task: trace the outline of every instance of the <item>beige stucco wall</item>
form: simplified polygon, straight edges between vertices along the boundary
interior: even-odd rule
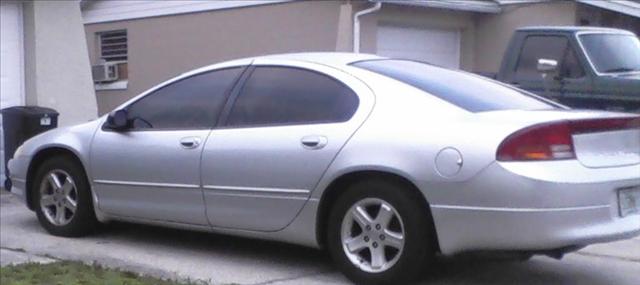
[[[129,81],[127,90],[103,91],[96,92],[99,109],[101,114],[109,111],[126,100],[165,80],[195,68],[230,59],[276,53],[315,51],[330,51],[347,48],[345,41],[338,42],[339,20],[348,18],[339,14],[344,1],[322,1],[308,2],[298,2],[231,9],[104,23],[85,25],[88,46],[92,63],[98,63],[97,32],[121,29],[126,29],[128,34],[128,65]],[[349,33],[343,26],[340,30],[344,37],[349,37]],[[342,14],[351,12],[347,10]]]
[[[348,2],[346,2],[340,6],[339,16],[337,30],[336,46],[335,51],[342,52],[349,52],[353,51],[353,21],[354,5]]]
[[[516,29],[521,27],[535,25],[535,26],[548,25],[576,25],[576,4],[572,1],[559,1],[557,2],[547,2],[539,4],[505,6],[504,11],[499,14],[477,14],[476,19],[475,66],[474,71],[483,72],[497,72],[501,63],[502,57],[511,36]]]
[[[60,113],[59,120],[59,127],[88,121],[97,117],[97,105],[91,77],[90,67],[79,1],[29,1],[24,3],[24,18],[25,78],[25,97],[27,105],[36,105],[55,109]]]
[[[352,23],[354,13],[372,6],[371,2],[357,1],[298,1],[286,3],[121,21],[84,25],[92,64],[98,63],[97,32],[126,29],[128,33],[129,60],[128,64],[129,82],[126,90],[97,91],[98,108],[101,114],[109,111],[126,100],[163,81],[186,71],[216,62],[243,57],[276,53],[314,51],[352,51],[353,29]],[[532,25],[574,25],[576,21],[576,4],[570,0],[537,4],[509,5],[499,14],[476,13],[391,4],[383,4],[383,10],[361,17],[361,52],[376,53],[377,28],[381,25],[394,25],[421,28],[455,29],[461,32],[461,68],[470,71],[494,72],[498,70],[506,46],[514,30],[520,27]]]

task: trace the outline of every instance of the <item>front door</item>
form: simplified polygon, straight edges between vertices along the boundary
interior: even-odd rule
[[[154,91],[125,107],[128,112],[130,120],[130,128],[122,131],[109,130],[104,127],[96,132],[91,151],[91,168],[93,176],[93,187],[97,196],[99,209],[109,214],[116,216],[202,225],[208,225],[200,182],[200,162],[203,146],[217,120],[232,86],[244,68],[230,68],[195,75],[166,85]]]
[[[510,83],[518,87],[553,100],[558,100],[562,93],[562,84],[558,77],[558,73],[549,74],[544,78],[537,68],[538,59],[548,59],[557,61],[558,65],[562,64],[563,57],[569,44],[568,38],[563,35],[532,35],[525,38],[516,66],[513,81]]]
[[[563,104],[576,108],[593,108],[598,106],[598,101],[594,99],[595,95],[593,89],[593,83],[591,77],[585,71],[583,66],[587,66],[587,62],[579,57],[575,45],[570,44],[566,51],[560,67],[560,71],[559,75],[562,86],[562,94],[558,101]]]
[[[297,66],[262,66],[258,63],[238,93],[230,98],[237,97],[225,123],[213,131],[205,146],[203,155],[202,178],[208,218],[214,227],[234,228],[248,230],[271,231],[282,229],[292,221],[301,209],[325,171],[341,148],[362,122],[372,107],[372,96],[364,85],[350,76],[325,67],[313,71]],[[316,71],[325,69],[330,75]],[[336,79],[351,83],[347,86]]]

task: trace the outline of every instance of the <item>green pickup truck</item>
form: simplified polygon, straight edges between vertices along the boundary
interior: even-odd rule
[[[519,29],[513,35],[502,62],[500,70],[496,76],[498,80],[551,99],[573,108],[601,109],[640,112],[640,41],[636,35],[628,31],[617,29],[589,27],[528,27]]]

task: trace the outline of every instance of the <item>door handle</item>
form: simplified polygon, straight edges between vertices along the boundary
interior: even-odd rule
[[[185,137],[180,140],[180,144],[183,148],[188,149],[192,149],[197,147],[200,145],[201,139],[198,137]]]
[[[309,135],[311,136],[306,136],[301,139],[301,144],[302,144],[304,148],[311,149],[320,149],[324,147],[328,143],[328,139],[324,136],[314,135]]]

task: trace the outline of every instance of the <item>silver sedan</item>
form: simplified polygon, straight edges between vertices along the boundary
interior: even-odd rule
[[[21,197],[50,234],[72,237],[88,234],[101,222],[117,220],[199,230],[280,241],[327,249],[340,269],[355,282],[368,284],[399,283],[412,281],[433,262],[435,254],[450,255],[476,250],[518,253],[525,257],[535,254],[560,255],[590,244],[628,238],[640,234],[640,116],[622,113],[572,110],[521,90],[468,73],[416,62],[359,54],[311,53],[256,57],[217,64],[191,71],[161,84],[122,104],[108,115],[87,123],[53,130],[30,139],[17,150],[9,164],[12,192]]]

